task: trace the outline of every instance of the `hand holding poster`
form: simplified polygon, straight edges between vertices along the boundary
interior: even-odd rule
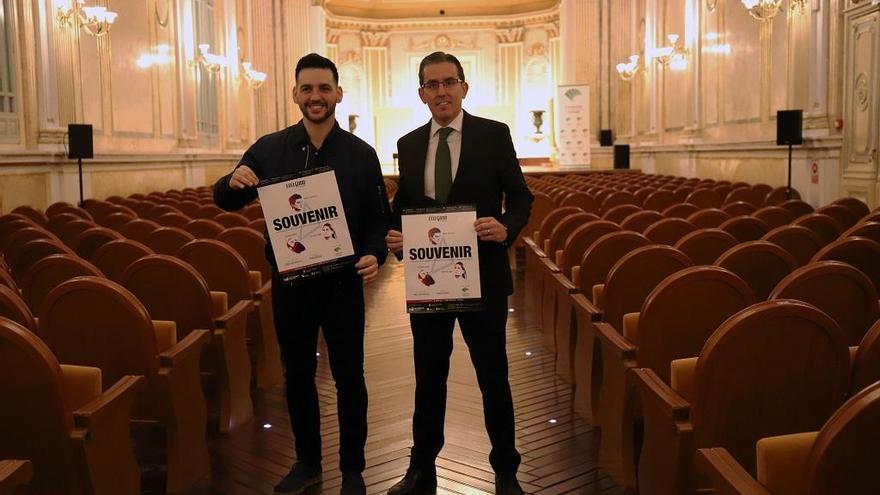
[[[481,309],[481,298],[477,234],[474,228],[476,213],[474,206],[455,206],[440,208],[404,210],[402,218],[402,226],[404,241],[403,259],[405,266],[407,313],[424,313],[476,311]]]
[[[258,192],[279,274],[285,282],[309,278],[350,266],[355,257],[344,211],[334,171],[328,167],[306,170],[293,177],[285,177],[261,182]]]

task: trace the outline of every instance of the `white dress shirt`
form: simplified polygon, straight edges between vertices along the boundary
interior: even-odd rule
[[[425,196],[435,199],[435,162],[436,154],[439,142],[439,132],[440,128],[444,127],[433,119],[431,120],[430,136],[425,164],[424,187]],[[450,152],[452,181],[454,181],[457,172],[461,150],[461,134],[463,118],[463,110],[459,113],[448,126],[454,130],[446,137]]]

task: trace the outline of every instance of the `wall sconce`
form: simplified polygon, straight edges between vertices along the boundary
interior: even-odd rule
[[[806,11],[807,7],[807,0],[790,0],[790,8],[792,15],[801,16]]]
[[[140,55],[136,62],[137,66],[142,69],[146,69],[152,66],[173,62],[173,58],[171,55],[171,46],[165,44],[161,44],[154,47],[152,53],[144,53]]]
[[[222,68],[227,67],[228,63],[225,57],[208,52],[209,46],[208,44],[200,44],[195,58],[187,62],[191,68],[196,68],[200,63],[206,71],[213,73],[219,72]]]
[[[101,36],[107,33],[114,22],[118,14],[109,10],[102,6],[85,7],[85,0],[72,0],[72,4],[65,0],[56,0],[56,18],[60,26],[72,26],[74,22],[78,22],[88,33],[97,36]]]
[[[653,58],[664,66],[668,67],[672,70],[684,70],[687,66],[687,58],[688,52],[679,41],[679,35],[675,34],[668,34],[667,38],[670,44],[669,46],[661,47],[654,49]]]
[[[630,81],[635,75],[638,71],[639,67],[639,55],[631,55],[628,63],[620,63],[616,65],[616,69],[621,79],[625,81]]]
[[[263,85],[267,77],[266,73],[252,69],[252,66],[250,62],[241,62],[242,76],[252,89],[256,89]]]
[[[783,0],[741,0],[743,5],[752,17],[761,21],[770,21],[778,12]]]

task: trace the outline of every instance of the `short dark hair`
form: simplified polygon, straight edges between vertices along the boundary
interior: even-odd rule
[[[337,67],[332,61],[316,53],[309,53],[298,60],[295,70],[295,78],[298,80],[299,73],[304,69],[327,69],[331,71],[333,76],[334,81],[338,86],[339,79]]]
[[[454,64],[457,70],[459,79],[463,82],[465,81],[465,77],[463,68],[460,62],[454,55],[440,51],[438,51],[430,54],[423,58],[420,63],[418,75],[420,85],[424,83],[424,68],[429,65],[444,63],[450,63]]]

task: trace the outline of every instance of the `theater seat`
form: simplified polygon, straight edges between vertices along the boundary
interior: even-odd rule
[[[859,392],[844,403],[819,430],[763,438],[756,443],[757,471],[753,473],[742,465],[728,450],[720,447],[700,449],[698,462],[711,480],[716,493],[726,494],[809,495],[841,494],[854,495],[873,495],[880,492],[876,462],[880,455],[880,437],[877,426],[880,422],[880,381]]]
[[[54,354],[39,337],[8,319],[0,317],[0,373],[4,378],[0,382],[0,439],[0,457],[27,459],[33,464],[33,478],[29,489],[36,493],[77,493],[103,495],[136,495],[140,493],[140,474],[129,437],[129,424],[132,404],[143,377],[126,375],[102,381],[101,370],[89,367],[60,365]]]
[[[164,427],[167,470],[166,491],[181,492],[208,474],[210,470],[206,441],[206,410],[200,375],[200,359],[203,346],[210,336],[206,330],[195,330],[177,343],[175,326],[154,323],[145,308],[131,293],[115,282],[95,277],[80,277],[63,283],[50,292],[39,313],[39,335],[62,362],[101,368],[105,387],[128,374],[144,375],[146,387],[136,397],[132,418],[156,423]]]
[[[12,495],[19,492],[20,487],[29,483],[33,476],[33,465],[30,461],[24,460],[0,460],[0,495]]]
[[[741,311],[724,322],[711,336],[696,359],[673,361],[670,371],[671,383],[667,384],[650,369],[633,370],[644,414],[644,441],[639,462],[639,486],[641,495],[677,495],[707,488],[708,483],[694,475],[695,449],[722,446],[750,473],[756,472],[755,443],[763,437],[818,430],[843,402],[849,383],[849,351],[842,331],[832,319],[811,305],[794,300],[774,300],[756,304]]]

